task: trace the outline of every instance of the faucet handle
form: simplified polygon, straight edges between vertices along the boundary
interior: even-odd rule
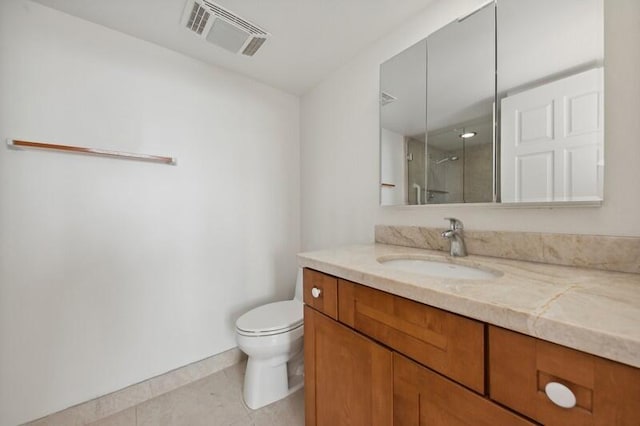
[[[445,220],[449,220],[450,224],[449,225],[449,229],[452,230],[462,230],[463,228],[463,223],[459,219],[451,217],[446,217]]]

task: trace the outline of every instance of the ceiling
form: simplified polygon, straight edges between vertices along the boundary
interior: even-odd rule
[[[427,6],[433,0],[215,0],[219,5],[266,30],[272,35],[254,57],[231,53],[196,36],[181,25],[181,19],[188,0],[33,0],[42,4],[81,18],[182,53],[205,62],[235,71],[291,93],[300,95],[306,92],[368,45],[383,36]]]

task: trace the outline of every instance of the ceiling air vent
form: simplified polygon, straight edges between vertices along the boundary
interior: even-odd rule
[[[241,53],[247,56],[253,56],[264,43],[270,34],[256,25],[249,22],[217,4],[207,0],[188,0],[185,9],[182,20],[183,25],[195,34],[211,43],[221,47],[233,53]]]

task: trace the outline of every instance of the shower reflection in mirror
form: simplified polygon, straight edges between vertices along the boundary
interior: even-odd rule
[[[405,138],[404,148],[406,165],[401,168],[407,169],[407,204],[414,205],[427,204],[475,202],[483,202],[490,201],[492,196],[492,121],[488,116],[485,120],[478,120],[463,127],[441,130],[429,133],[425,151],[425,141],[410,137]]]
[[[492,121],[491,116],[471,122],[467,122],[464,126],[430,132],[427,139],[427,172],[426,204],[484,202],[491,201],[492,197],[493,171],[491,166],[492,162],[493,146]]]

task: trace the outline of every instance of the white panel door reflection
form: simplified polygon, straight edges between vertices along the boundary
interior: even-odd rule
[[[603,68],[596,68],[509,95],[501,101],[501,201],[506,202],[594,201],[602,199],[603,167]]]

